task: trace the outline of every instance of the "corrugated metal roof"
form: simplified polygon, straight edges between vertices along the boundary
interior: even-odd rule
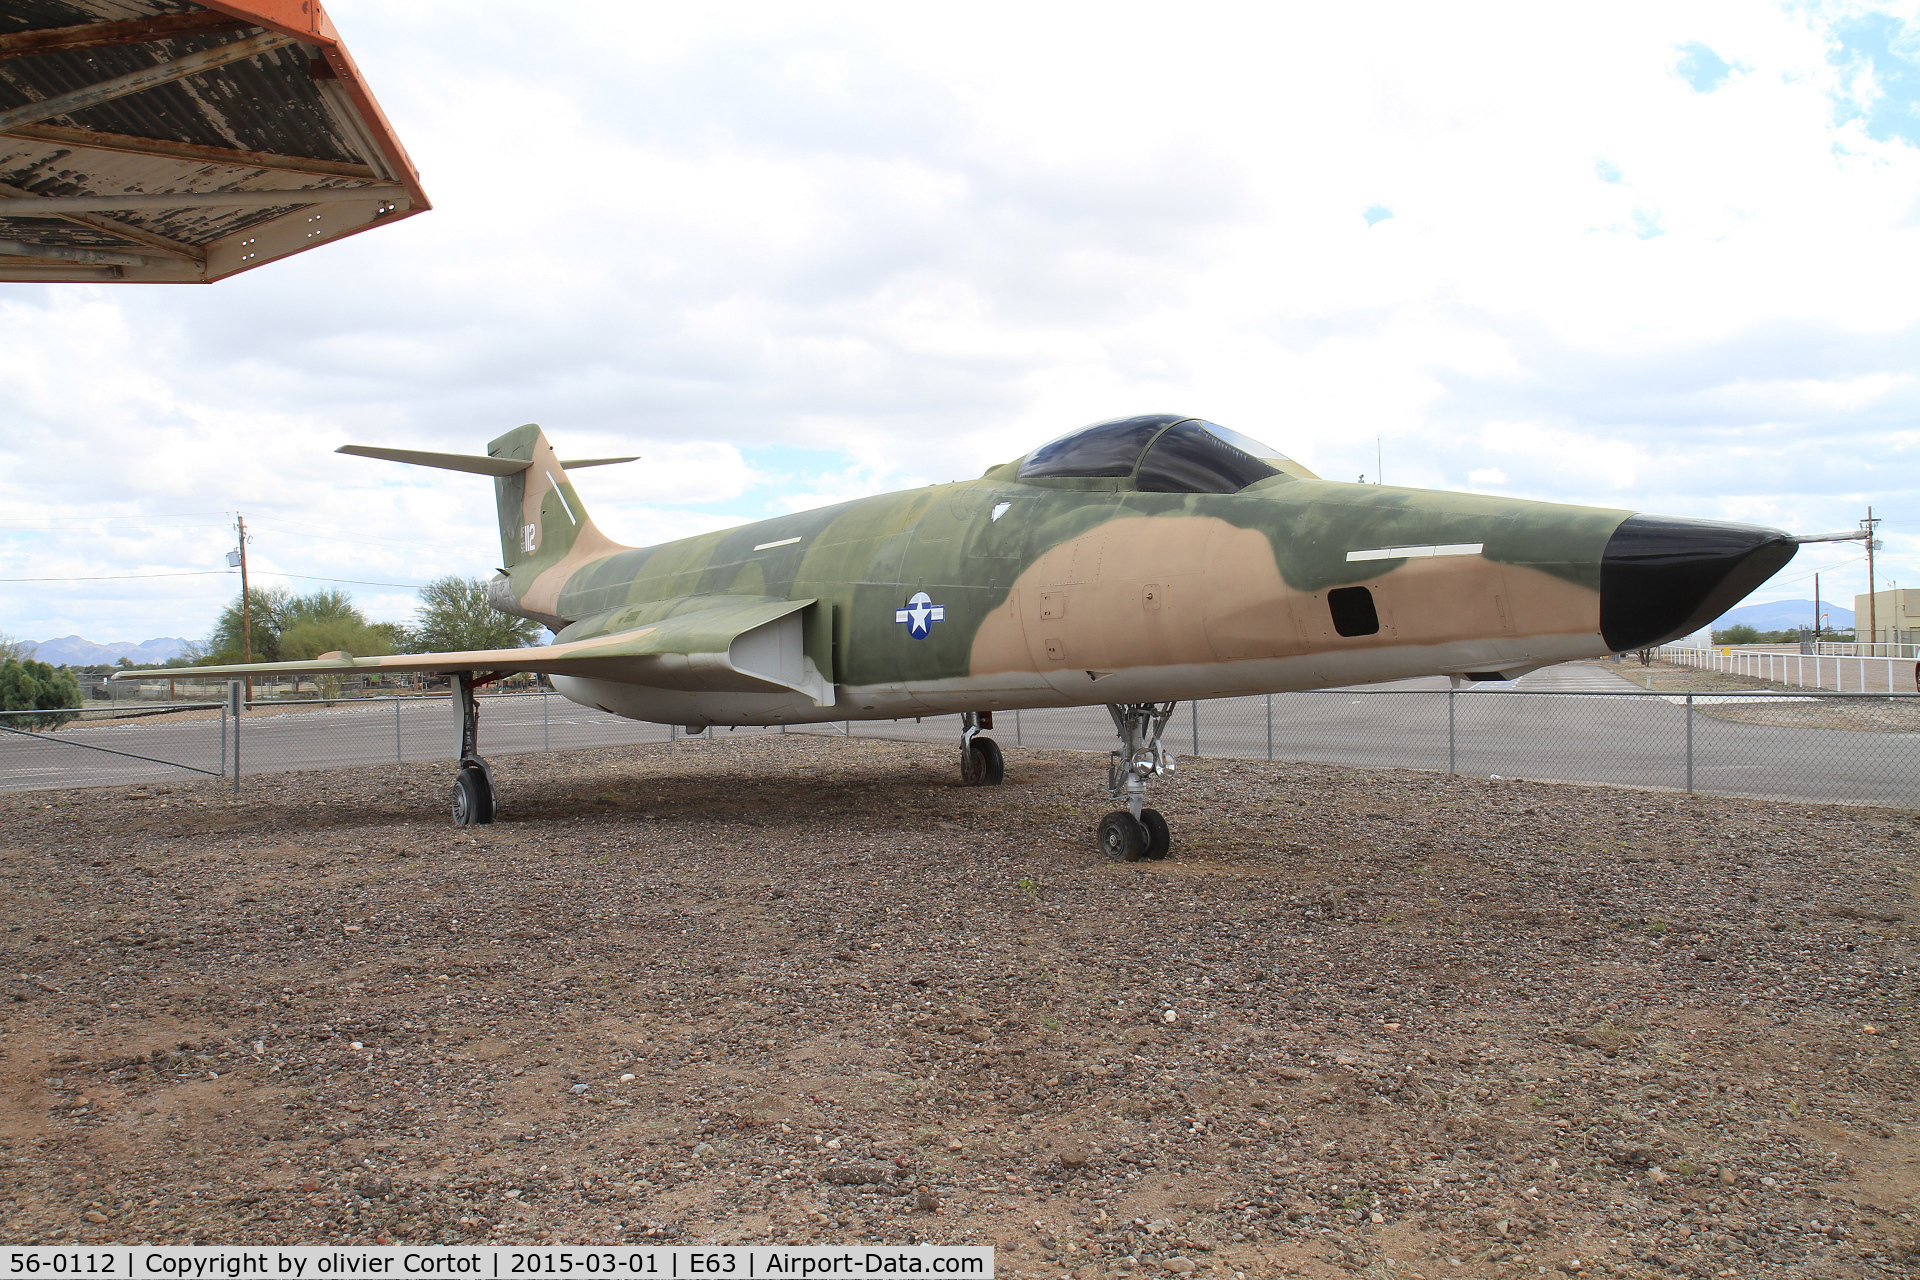
[[[198,4],[179,0],[11,0],[0,12],[0,280],[59,279],[212,280],[429,208],[410,163],[318,3],[306,10],[282,0]],[[25,210],[35,198],[134,195],[182,195],[180,207],[65,211],[57,216],[31,216]],[[288,201],[268,208],[237,208],[208,198],[227,191],[284,191]],[[59,115],[43,115],[34,105],[79,93],[79,102]],[[242,54],[250,55],[183,75],[178,65]],[[114,85],[128,76],[169,79],[159,84]],[[278,48],[219,50],[278,40]]]

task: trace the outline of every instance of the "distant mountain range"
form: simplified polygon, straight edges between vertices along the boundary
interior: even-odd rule
[[[178,657],[190,642],[178,637],[161,637],[138,643],[129,642],[95,643],[76,635],[39,642],[26,642],[34,659],[56,666],[86,666],[116,663],[123,656],[138,664],[149,664],[167,661]]]
[[[1731,610],[1711,624],[1714,630],[1724,630],[1739,625],[1751,626],[1761,631],[1789,630],[1813,625],[1814,603],[1811,599],[1777,601],[1744,605]],[[1824,626],[1836,629],[1850,629],[1854,624],[1854,611],[1828,600],[1821,600],[1821,612],[1826,615]]]

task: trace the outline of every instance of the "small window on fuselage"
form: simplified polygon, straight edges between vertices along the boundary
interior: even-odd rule
[[[1377,634],[1381,629],[1375,603],[1369,588],[1356,586],[1330,590],[1326,596],[1336,632],[1343,637],[1354,637]]]

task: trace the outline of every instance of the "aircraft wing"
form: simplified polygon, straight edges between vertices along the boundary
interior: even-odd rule
[[[687,597],[673,603],[683,610],[647,624],[537,647],[363,657],[337,653],[302,661],[186,667],[121,673],[129,678],[409,672],[440,674],[483,671],[498,673],[533,672],[682,690],[763,692],[782,688],[804,693],[820,705],[833,705],[833,686],[805,653],[801,614],[817,602],[752,596]]]

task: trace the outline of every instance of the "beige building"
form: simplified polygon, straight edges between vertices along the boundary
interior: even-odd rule
[[[1855,595],[1855,635],[1860,642],[1889,643],[1920,643],[1920,589],[1881,590],[1870,595],[1864,593]],[[1869,637],[1870,615],[1876,633]]]

